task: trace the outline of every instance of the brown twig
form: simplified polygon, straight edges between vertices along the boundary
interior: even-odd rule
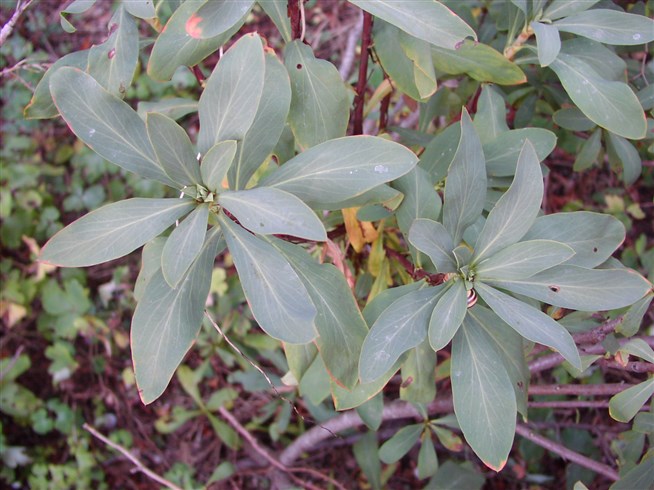
[[[601,396],[613,395],[622,392],[631,386],[620,383],[613,383],[611,384],[587,385],[576,384],[560,385],[535,385],[529,387],[529,395],[556,395]]]
[[[83,428],[95,437],[107,445],[119,452],[135,465],[137,470],[143,473],[152,480],[173,490],[181,490],[183,489],[166,479],[155,473],[144,465],[140,460],[133,455],[125,448],[107,438],[87,423],[83,423]]]
[[[618,473],[612,468],[586,457],[534,432],[525,425],[521,424],[517,424],[516,429],[516,433],[536,444],[562,457],[579,465],[592,470],[604,476],[613,481],[617,481],[619,477]]]
[[[530,401],[528,404],[530,408],[550,408],[567,409],[590,408],[607,408],[609,404],[607,401],[594,401],[572,400],[566,401],[546,401],[540,402]]]
[[[293,40],[300,39],[302,35],[302,22],[300,8],[300,3],[304,0],[288,0],[287,7],[287,14],[290,20],[291,30],[291,36]]]
[[[33,0],[28,0],[24,2],[22,0],[18,0],[13,14],[9,20],[5,24],[0,31],[0,46],[2,46],[11,34],[19,18],[25,10],[29,7]]]
[[[363,117],[366,87],[367,85],[367,79],[369,48],[371,43],[372,21],[372,15],[364,11],[363,16],[362,40],[358,79],[356,89],[356,94],[354,102],[354,106],[352,132],[355,135],[363,134]]]

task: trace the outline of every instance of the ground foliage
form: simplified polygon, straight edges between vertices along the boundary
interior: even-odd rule
[[[271,484],[269,462],[238,434],[230,413],[263,445],[279,453],[314,425],[329,437],[319,437],[297,472],[273,476],[275,483],[327,487],[330,479],[347,487],[420,488],[438,467],[432,487],[464,477],[470,487],[503,488],[548,488],[582,481],[590,488],[606,488],[609,480],[574,463],[566,463],[528,438],[516,438],[504,472],[491,472],[463,442],[449,405],[434,409],[434,383],[420,378],[422,362],[431,363],[439,395],[449,392],[449,347],[439,351],[438,362],[428,344],[411,346],[413,355],[383,390],[388,403],[398,397],[423,403],[417,412],[381,418],[380,395],[358,411],[372,432],[359,427],[336,438],[328,424],[337,414],[328,399],[329,381],[297,351],[290,367],[279,342],[259,331],[246,300],[248,281],[236,275],[239,255],[220,254],[213,266],[207,310],[234,345],[230,345],[206,318],[194,345],[161,398],[145,407],[135,384],[128,338],[136,300],[147,295],[139,281],[140,260],[135,254],[86,269],[56,268],[36,260],[44,243],[65,224],[102,205],[134,197],[160,199],[173,196],[166,173],[149,175],[163,183],[144,180],[111,164],[74,138],[61,120],[26,120],[21,116],[52,117],[58,113],[53,104],[28,105],[46,67],[66,54],[90,48],[96,64],[72,55],[66,65],[90,70],[102,85],[145,113],[154,109],[180,121],[204,152],[215,143],[201,128],[211,125],[222,139],[241,139],[244,135],[221,133],[221,121],[203,123],[194,104],[203,92],[199,83],[218,61],[217,47],[256,31],[276,50],[288,42],[284,55],[293,94],[309,89],[300,75],[293,77],[293,67],[301,65],[319,78],[336,75],[320,59],[330,60],[352,86],[368,92],[367,107],[343,120],[356,91],[336,91],[330,104],[320,105],[327,97],[310,97],[318,106],[290,106],[291,131],[280,131],[275,155],[279,163],[289,159],[289,135],[303,149],[341,135],[384,132],[421,154],[422,170],[442,177],[433,181],[447,203],[448,188],[439,187],[445,170],[437,152],[457,149],[458,132],[475,131],[484,147],[487,173],[497,182],[488,198],[494,203],[510,183],[516,167],[507,169],[505,150],[532,136],[535,157],[547,167],[542,208],[547,215],[561,211],[602,211],[624,223],[628,235],[614,257],[652,279],[654,220],[651,138],[628,142],[643,137],[627,102],[620,107],[624,120],[599,115],[566,84],[574,84],[582,53],[594,52],[608,63],[591,65],[600,75],[587,81],[604,93],[605,80],[627,80],[643,108],[651,111],[651,62],[642,46],[618,47],[615,54],[570,35],[556,55],[549,44],[551,24],[534,22],[530,27],[538,45],[515,56],[522,63],[510,64],[491,27],[503,21],[496,2],[470,2],[472,11],[445,2],[476,30],[482,44],[457,45],[463,60],[430,31],[423,34],[438,55],[426,63],[422,43],[406,39],[405,28],[421,40],[419,26],[394,22],[382,2],[310,2],[305,5],[307,47],[294,39],[299,33],[293,15],[289,24],[278,2],[264,2],[223,38],[199,22],[198,38],[206,37],[195,70],[177,69],[171,47],[183,58],[174,38],[125,62],[139,67],[131,85],[131,73],[102,69],[113,48],[104,27],[119,21],[121,36],[153,36],[161,26],[139,20],[149,2],[133,2],[129,9],[101,1],[84,14],[70,11],[61,24],[78,29],[73,36],[61,31],[58,11],[45,2],[35,2],[24,11],[2,49],[3,135],[1,190],[2,297],[0,307],[3,318],[1,400],[3,480],[27,488],[149,488],[159,486],[83,429],[87,422],[138,457],[148,467],[183,488],[260,488]],[[561,320],[578,343],[599,356],[584,374],[560,363],[532,370],[529,427],[596,461],[619,467],[623,475],[640,463],[641,472],[654,458],[641,458],[648,447],[651,425],[647,412],[632,418],[647,398],[629,393],[607,405],[616,383],[637,384],[651,379],[650,356],[652,313],[642,301],[633,307],[600,314],[570,313]],[[269,246],[295,265],[305,283],[349,281],[361,307],[380,294],[402,294],[436,304],[432,294],[388,286],[412,283],[422,273],[409,266],[399,244],[411,243],[413,262],[440,264],[427,234],[439,211],[418,211],[419,227],[399,207],[395,219],[375,207],[329,213],[325,224],[335,247],[322,252],[342,270],[306,263],[281,241],[271,239]],[[421,203],[441,204],[432,186],[420,186],[421,178],[407,176],[393,182],[376,200],[395,210],[399,191]],[[374,13],[372,62],[363,78],[354,70],[361,59],[355,48],[366,21],[353,3]],[[227,148],[217,149],[217,175],[189,176],[219,183],[226,176],[234,189],[243,188],[252,175],[270,186],[284,180],[245,169],[245,174],[220,174],[220,159]],[[245,227],[249,216],[236,191],[221,202]],[[536,130],[491,143],[508,128],[547,128],[559,137],[555,143]],[[162,284],[175,282],[189,265],[182,257],[163,273]],[[553,71],[583,114],[549,89]],[[501,91],[507,105],[507,121],[495,119],[488,107]],[[346,206],[315,195],[299,196],[314,207],[336,210]],[[645,3],[600,2],[600,7],[646,13]],[[543,4],[547,2],[511,2],[514,17]],[[334,385],[336,408],[360,405],[338,389]],[[61,89],[90,82],[71,69]],[[302,375],[297,390],[280,379],[289,370]],[[567,19],[555,20],[562,32],[585,33]],[[349,385],[359,376],[345,368],[335,377]],[[464,331],[479,330],[480,316],[470,313]],[[429,332],[429,343],[438,350],[450,341]],[[258,315],[260,325],[277,339],[285,336]],[[367,308],[362,315],[370,327],[382,312]],[[148,128],[158,124],[173,132],[166,119],[149,117]],[[148,244],[151,254],[166,253],[163,241]],[[451,349],[485,349],[458,339]],[[235,226],[226,241],[249,239]],[[2,3],[2,25],[13,13],[13,6]],[[568,395],[549,390],[565,385],[574,385]],[[335,123],[319,131],[320,114]],[[505,464],[478,452],[488,466]],[[483,285],[481,299],[491,305],[493,298]],[[419,411],[433,409],[426,427]],[[378,375],[364,369],[360,375],[374,382]],[[324,239],[311,227],[306,240]],[[626,337],[642,339],[621,350]],[[260,199],[290,199],[289,192]],[[521,28],[503,26],[519,39]],[[478,81],[498,83],[482,91]],[[564,310],[546,310],[558,320]],[[455,218],[451,233],[460,241]],[[169,17],[176,2],[160,13]],[[550,65],[552,71],[535,68],[533,64]],[[146,105],[166,99],[169,105]],[[233,226],[222,217],[224,230]],[[308,123],[299,114],[317,119]]]

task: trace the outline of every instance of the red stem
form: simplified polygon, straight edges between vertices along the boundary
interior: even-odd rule
[[[363,12],[363,19],[362,41],[361,50],[361,58],[359,66],[359,71],[356,89],[356,95],[354,103],[353,125],[352,133],[355,135],[363,134],[363,120],[364,104],[367,81],[367,76],[369,49],[371,42],[372,20],[372,15],[367,12]]]

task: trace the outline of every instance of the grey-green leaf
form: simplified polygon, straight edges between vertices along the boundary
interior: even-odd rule
[[[255,318],[263,330],[271,336],[285,342],[296,344],[304,344],[313,341],[317,334],[314,325],[316,310],[301,280],[286,259],[271,245],[240,227],[221,213],[219,219],[230,252],[233,258],[246,297]]]
[[[134,285],[134,297],[137,302],[141,300],[146,286],[155,273],[161,269],[161,257],[166,241],[166,237],[159,236],[144,245],[141,255],[141,267]]]
[[[645,137],[647,125],[645,115],[636,95],[626,83],[606,80],[600,77],[592,67],[578,57],[561,52],[557,58],[549,66],[555,71],[566,91],[572,100],[584,113],[587,117],[600,126],[621,136],[631,139],[641,139]]]
[[[634,271],[627,269],[588,269],[572,265],[560,265],[530,277],[522,279],[492,281],[493,285],[539,300],[552,305],[570,309],[586,311],[611,310],[631,305],[643,297],[652,287],[648,281]]]
[[[130,106],[104,89],[89,75],[76,68],[63,67],[51,76],[50,87],[53,99],[60,113],[74,133],[100,156],[120,166],[145,178],[156,180],[175,187],[175,185],[158,164],[151,144],[148,138],[144,122]]]
[[[359,366],[361,381],[364,383],[373,381],[383,375],[403,353],[420,344],[426,337],[428,329],[429,318],[439,296],[439,290],[434,288],[427,288],[408,293],[390,305],[380,316],[372,326],[362,346]]]
[[[273,234],[281,234],[294,236],[310,240],[323,241],[327,239],[326,232],[319,218],[307,205],[294,195],[276,188],[264,187],[259,187],[241,191],[225,191],[219,195],[218,202],[222,206],[238,219],[242,226],[256,233],[264,235]]]
[[[456,259],[452,252],[455,247],[452,237],[446,229],[441,223],[427,219],[416,219],[413,223],[409,232],[409,240],[411,244],[430,258],[432,262],[439,272],[454,272],[457,266]]]
[[[232,165],[237,149],[237,143],[233,140],[227,140],[215,144],[204,156],[200,167],[200,171],[203,184],[206,188],[215,193],[220,192],[223,188],[222,183]]]
[[[172,288],[176,288],[179,283],[183,278],[189,268],[201,251],[206,232],[209,215],[209,204],[201,204],[176,227],[168,238],[162,252],[162,272],[166,281]]]
[[[597,125],[584,115],[582,111],[575,107],[569,107],[567,108],[562,108],[553,114],[553,121],[562,128],[574,131],[587,131],[592,129]]]
[[[24,110],[24,117],[27,119],[43,119],[56,117],[59,114],[51,95],[49,82],[52,75],[60,68],[66,66],[74,67],[84,70],[88,62],[88,50],[74,52],[63,56],[50,66],[39,82],[29,103]]]
[[[321,357],[331,377],[348,389],[353,388],[358,379],[358,365],[360,351],[368,329],[343,274],[333,264],[319,264],[299,247],[277,239],[269,238],[272,245],[284,255],[298,275],[306,288],[317,310],[315,325],[319,335],[316,340]]]
[[[573,167],[573,171],[581,171],[591,167],[595,163],[597,162],[601,149],[601,138],[602,130],[598,128],[590,135],[590,137],[584,141],[575,159]]]
[[[389,464],[397,462],[415,445],[424,429],[423,424],[411,424],[402,428],[392,437],[381,446],[379,452],[379,457],[384,463]]]
[[[459,243],[467,227],[473,224],[478,218],[482,211],[486,195],[487,180],[484,154],[481,143],[466,109],[464,108],[461,117],[461,135],[458,148],[449,169],[445,190],[443,209],[443,224],[453,238],[454,245]]]
[[[407,1],[400,2],[388,0],[352,0],[352,3],[364,10],[398,27],[411,35],[435,45],[454,50],[467,36],[477,40],[474,30],[442,3],[437,2]]]
[[[239,144],[235,161],[228,174],[230,189],[237,190],[244,189],[252,176],[265,160],[274,150],[281,137],[290,108],[291,98],[291,90],[289,76],[283,64],[279,61],[274,53],[267,52],[265,56],[266,68],[262,96],[252,125]]]
[[[571,258],[574,254],[574,250],[566,244],[550,240],[529,240],[513,244],[483,260],[479,262],[475,269],[477,279],[482,281],[493,280],[502,280],[523,279],[563,263]]]
[[[112,17],[108,26],[109,36],[102,44],[92,46],[88,54],[88,65],[87,72],[97,81],[112,94],[122,98],[131,84],[138,61],[139,45],[139,38],[138,27],[135,20],[121,4]]]
[[[553,0],[544,11],[543,17],[552,20],[554,20],[574,14],[588,9],[598,2],[600,0]]]
[[[287,45],[284,52],[285,65],[289,75],[292,91],[292,96],[289,117],[289,121],[297,142],[299,146],[305,149],[335,138],[341,137],[345,135],[349,119],[349,108],[350,104],[347,90],[335,66],[329,62],[315,57],[311,48],[300,41],[295,40]]]
[[[606,140],[610,164],[614,166],[618,165],[622,167],[623,171],[622,176],[626,185],[631,185],[640,177],[642,169],[642,162],[638,151],[633,144],[628,141],[624,138],[608,131]]]
[[[429,342],[433,350],[437,351],[444,348],[452,339],[461,325],[467,312],[467,299],[464,281],[458,280],[442,294],[431,315],[430,320],[428,334]]]
[[[153,0],[132,0],[123,3],[124,7],[131,15],[139,18],[146,19],[151,19],[157,16],[156,14]]]
[[[201,327],[204,306],[209,292],[214,259],[218,251],[221,235],[218,227],[208,231],[201,252],[177,288],[173,290],[165,280],[161,271],[157,271],[147,284],[143,296],[137,306],[132,320],[131,335],[132,356],[137,384],[142,401],[148,405],[162,394],[175,371],[192,345]]]
[[[474,262],[478,262],[515,243],[525,235],[535,220],[540,209],[544,190],[543,178],[538,157],[532,143],[526,141],[518,158],[515,176],[509,189],[500,198],[489,214],[483,229],[475,245]]]
[[[146,127],[149,138],[160,165],[171,179],[182,186],[192,186],[202,182],[200,171],[200,166],[195,156],[192,144],[185,130],[172,119],[161,114],[149,113],[146,116]]]
[[[654,41],[654,20],[644,16],[606,9],[592,9],[570,15],[554,22],[554,26],[561,31],[568,32],[592,39],[601,43],[617,45],[640,45]]]
[[[464,320],[463,324],[453,339],[451,377],[454,407],[458,423],[467,441],[475,452],[485,464],[496,471],[500,471],[505,465],[514,439],[515,426],[516,402],[511,381],[499,355],[495,350],[494,343],[487,333],[474,322]]]
[[[286,0],[259,0],[257,2],[274,23],[279,31],[285,43],[291,42],[292,38],[292,34],[289,17],[288,18],[287,5],[288,5]]]
[[[253,123],[261,98],[266,68],[262,40],[257,34],[247,34],[242,37],[224,54],[207,80],[205,88],[200,98],[199,109],[200,130],[198,137],[198,150],[203,154],[219,141],[230,140],[242,140]]]
[[[654,393],[654,377],[648,380],[631,387],[612,397],[609,403],[609,413],[612,418],[620,422],[628,423],[637,413],[640,409]]]
[[[581,360],[573,338],[566,329],[544,313],[525,303],[480,282],[475,282],[475,289],[488,306],[501,318],[522,336],[529,340],[548,346],[559,352],[566,360],[579,369],[581,368]]]
[[[567,264],[591,268],[595,267],[606,261],[623,241],[626,233],[624,226],[618,219],[609,215],[583,211],[560,213],[539,217],[535,221],[532,227],[522,239],[527,240],[543,239],[557,241],[568,245],[575,251],[575,255],[568,260]]]
[[[80,267],[94,265],[121,257],[131,252],[160,234],[178,219],[191,211],[196,203],[190,200],[133,198],[107,205],[89,213],[66,227],[53,236],[42,250],[41,261],[64,267]]]
[[[347,200],[360,195],[377,186],[395,179],[409,172],[416,164],[417,158],[411,151],[399,144],[371,136],[352,136],[328,141],[304,151],[262,180],[261,185],[279,188],[295,195],[311,206],[316,208]]]
[[[531,22],[531,26],[536,36],[539,62],[542,67],[548,66],[557,56],[561,48],[561,42],[558,29],[549,24],[538,22]]]
[[[541,128],[523,128],[521,129],[513,130],[500,133],[495,139],[483,145],[483,149],[486,160],[486,168],[489,176],[497,177],[508,176],[513,176],[515,172],[517,161],[526,140],[529,140],[534,147],[539,160],[542,161],[550,154],[555,147],[557,139],[555,134],[548,130]]]
[[[191,17],[206,0],[183,2],[175,11],[157,38],[149,59],[147,70],[148,75],[157,80],[170,80],[179,66],[194,66],[215,51],[235,34],[245,21],[246,14],[228,31],[218,36],[208,39],[197,39],[190,36],[186,30],[186,24]]]
[[[173,120],[177,120],[191,113],[197,112],[198,106],[198,102],[196,99],[176,97],[158,100],[153,102],[143,101],[138,102],[137,113],[143,118],[150,112],[155,112],[167,116]]]
[[[477,111],[473,123],[483,145],[493,140],[501,134],[509,130],[506,120],[506,108],[505,101],[500,92],[494,85],[486,84],[482,88],[477,104]]]
[[[255,0],[213,0],[203,4],[188,20],[186,24],[186,32],[192,37],[198,39],[205,39],[212,38],[227,32],[240,22],[239,21],[250,12]]]

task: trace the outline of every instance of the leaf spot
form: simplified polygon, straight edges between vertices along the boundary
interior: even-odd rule
[[[114,58],[116,51],[116,50],[117,49],[113,48],[107,53],[107,57],[110,59]]]
[[[299,71],[300,68],[301,70],[303,66],[302,65],[302,64],[298,63],[296,66],[296,67]]]
[[[560,291],[560,287],[555,285],[550,285],[549,288],[552,292],[557,293]]]
[[[641,38],[641,34],[637,33],[636,33],[631,37],[635,40],[639,40]]]
[[[188,20],[185,27],[187,34],[196,39],[201,38],[202,33],[202,29],[198,27],[198,23],[202,22],[203,18],[195,14],[193,14]]]
[[[384,165],[376,165],[373,170],[374,170],[375,173],[380,174],[388,173],[389,171],[388,167],[387,167]]]
[[[414,377],[410,376],[401,384],[401,388],[406,388],[413,383],[413,378]]]

